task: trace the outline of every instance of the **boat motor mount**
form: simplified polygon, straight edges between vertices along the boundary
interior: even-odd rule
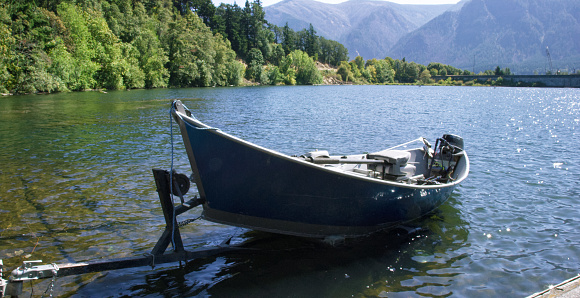
[[[456,135],[450,134],[444,134],[442,137],[437,139],[435,144],[433,156],[429,163],[428,180],[433,179],[439,180],[441,182],[447,182],[448,179],[452,179],[451,176],[454,171],[458,161],[461,157],[460,153],[463,151],[464,143],[462,138]]]

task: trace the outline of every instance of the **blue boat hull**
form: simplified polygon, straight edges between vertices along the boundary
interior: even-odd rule
[[[204,218],[211,221],[272,232],[311,237],[343,236],[352,237],[363,235],[421,217],[448,200],[456,184],[443,187],[418,187],[341,173],[336,171],[263,148],[208,127],[194,119],[181,115],[177,117],[201,197],[205,200],[204,209]]]

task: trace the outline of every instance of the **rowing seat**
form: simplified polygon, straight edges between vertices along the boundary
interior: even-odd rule
[[[401,171],[401,168],[406,166],[408,161],[411,157],[411,153],[407,151],[397,150],[383,150],[383,151],[372,153],[367,155],[367,158],[370,159],[384,160],[388,167],[386,170],[385,175],[387,175],[394,179],[398,179],[405,176],[407,174]]]

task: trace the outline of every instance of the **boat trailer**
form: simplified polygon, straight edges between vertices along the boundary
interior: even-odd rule
[[[13,271],[7,281],[3,277],[3,263],[0,258],[0,297],[9,296],[17,296],[22,294],[24,281],[43,279],[53,279],[48,289],[52,297],[52,291],[56,278],[66,276],[137,267],[148,266],[154,267],[158,264],[186,261],[203,258],[231,251],[244,249],[240,244],[230,245],[230,237],[217,246],[203,247],[188,251],[184,249],[179,227],[191,221],[186,221],[181,223],[177,222],[177,216],[191,209],[204,203],[204,199],[196,197],[186,202],[183,196],[189,189],[189,179],[186,175],[153,168],[153,173],[166,224],[165,230],[150,253],[140,257],[133,257],[75,263],[41,265],[42,260],[24,261],[22,265]],[[172,193],[181,199],[181,204],[174,207]],[[165,253],[170,244],[174,247],[171,252]]]

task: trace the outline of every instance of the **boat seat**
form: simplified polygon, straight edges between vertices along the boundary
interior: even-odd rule
[[[383,151],[372,153],[367,155],[367,159],[374,159],[383,160],[389,165],[387,170],[385,173],[386,176],[390,176],[394,178],[405,176],[406,174],[405,172],[401,171],[401,167],[406,167],[407,163],[411,157],[411,153],[407,151],[397,150],[383,150]]]
[[[372,153],[367,155],[367,159],[375,159],[384,160],[391,164],[397,164],[401,166],[406,165],[408,161],[411,157],[411,153],[407,151],[397,150],[383,150],[383,151]]]

